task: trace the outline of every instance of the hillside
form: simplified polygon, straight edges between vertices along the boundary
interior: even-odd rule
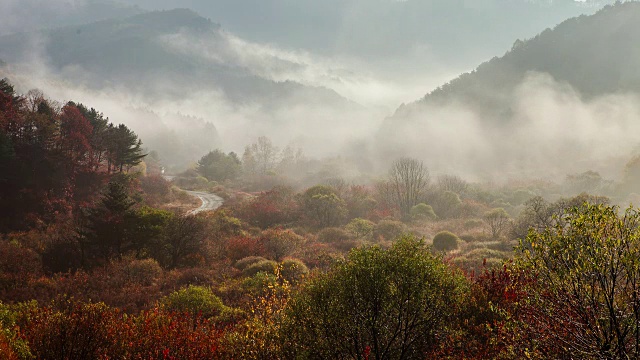
[[[298,1],[278,0],[246,0],[224,1],[189,0],[182,5],[223,23],[224,27],[252,41],[275,43],[285,47],[302,49],[323,54],[347,54],[377,62],[392,57],[406,60],[407,56],[422,54],[432,56],[439,62],[468,66],[470,60],[475,61],[508,49],[514,37],[531,37],[544,27],[553,26],[570,17],[592,12],[603,4],[612,0],[590,0],[584,1],[562,0],[407,0],[403,1],[387,0],[302,0]],[[155,9],[170,8],[172,0],[133,0],[132,2],[144,8]]]
[[[485,62],[472,72],[463,75],[428,94],[422,99],[412,104],[400,107],[394,117],[401,118],[420,111],[420,105],[459,103],[467,105],[486,117],[504,119],[509,117],[512,112],[511,103],[512,95],[529,74],[533,72],[547,74],[560,83],[568,84],[585,99],[612,93],[640,92],[640,69],[637,65],[640,61],[640,48],[636,47],[640,39],[640,3],[628,2],[606,7],[592,16],[582,16],[565,21],[553,29],[547,29],[532,39],[524,41],[519,40],[514,43],[513,48],[502,57]]]
[[[126,3],[118,1],[106,0],[59,1],[55,0],[44,1],[40,0],[3,0],[0,6],[0,36],[20,32],[27,32],[64,26],[84,24],[114,18],[122,18],[142,13],[143,10],[127,1]]]
[[[233,102],[255,102],[267,106],[278,106],[276,102],[295,97],[306,97],[347,104],[346,100],[331,90],[306,86],[293,82],[279,82],[255,73],[249,68],[235,62],[234,49],[230,49],[228,34],[222,30],[220,26],[190,10],[176,8],[175,10],[146,13],[122,19],[112,19],[83,25],[71,26],[35,33],[21,33],[0,37],[0,57],[10,64],[18,64],[33,61],[34,56],[57,74],[93,89],[118,86],[148,97],[172,98],[183,95],[184,91],[213,90],[220,91]],[[191,44],[206,45],[215,55],[199,53]]]

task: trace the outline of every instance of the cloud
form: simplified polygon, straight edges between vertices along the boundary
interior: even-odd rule
[[[548,74],[530,73],[511,96],[511,109],[513,114],[507,122],[501,123],[494,119],[484,118],[465,104],[453,102],[443,106],[423,106],[408,119],[390,119],[376,139],[380,142],[379,155],[383,158],[409,154],[422,160],[437,173],[448,173],[461,174],[473,179],[499,181],[514,178],[561,180],[568,174],[594,170],[609,178],[619,178],[622,168],[632,152],[639,144],[636,134],[640,131],[640,97],[636,94],[612,94],[585,100],[569,85],[557,82]]]

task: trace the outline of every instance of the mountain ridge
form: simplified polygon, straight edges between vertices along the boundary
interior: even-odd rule
[[[423,104],[443,104],[448,102],[457,101],[476,108],[493,116],[499,116],[500,112],[510,112],[502,103],[531,72],[549,74],[556,82],[568,84],[584,98],[591,98],[611,93],[630,92],[640,92],[640,70],[635,66],[640,60],[640,50],[630,45],[640,40],[640,2],[627,2],[613,5],[608,5],[594,15],[577,17],[566,20],[552,29],[546,29],[535,37],[526,41],[517,40],[512,49],[500,57],[496,57],[480,65],[471,72],[462,75],[430,92],[420,99],[399,107],[391,118],[408,116]]]

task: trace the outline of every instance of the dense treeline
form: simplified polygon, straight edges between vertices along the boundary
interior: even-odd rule
[[[139,163],[144,156],[141,147],[141,142],[133,132],[125,126],[112,124],[100,113],[83,105],[70,102],[61,107],[54,102],[47,100],[40,92],[32,91],[26,96],[17,95],[11,84],[6,80],[0,80],[0,186],[0,199],[3,204],[0,215],[0,229],[24,229],[42,222],[47,223],[58,217],[72,217],[78,214],[79,207],[88,204],[113,172],[122,172]]]

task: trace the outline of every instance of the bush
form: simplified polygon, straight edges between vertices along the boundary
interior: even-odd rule
[[[228,240],[226,245],[228,257],[232,260],[235,261],[251,256],[258,256],[264,253],[264,246],[260,239],[252,237],[246,236],[237,236]]]
[[[134,260],[124,266],[124,271],[129,281],[138,284],[145,286],[149,286],[153,284],[153,282],[163,274],[163,270],[155,259],[145,259],[143,260]]]
[[[450,191],[446,191],[442,192],[438,192],[433,195],[431,203],[436,214],[440,218],[454,218],[459,215],[460,209],[462,202],[458,194]]]
[[[325,228],[318,233],[318,241],[324,243],[334,243],[343,242],[348,240],[352,237],[347,231],[340,228]]]
[[[397,238],[404,232],[405,228],[404,224],[402,222],[391,220],[381,220],[375,227],[373,232],[373,236],[375,240],[381,239],[389,241]]]
[[[276,260],[279,260],[292,252],[302,245],[306,240],[306,239],[289,230],[275,229],[270,229],[262,232],[260,239],[261,243],[264,246],[265,254]]]
[[[248,267],[256,263],[267,260],[263,257],[259,256],[248,256],[237,261],[234,266],[238,269],[242,271],[246,269]]]
[[[277,262],[270,260],[264,260],[253,264],[249,266],[243,270],[243,275],[249,277],[253,276],[259,272],[263,272],[269,274],[275,274],[278,265]]]
[[[466,256],[470,259],[481,259],[479,260],[492,258],[501,259],[505,259],[507,258],[506,254],[500,251],[487,248],[477,248],[467,253]]]
[[[160,302],[167,310],[179,313],[187,313],[195,315],[199,315],[205,318],[209,318],[220,315],[228,309],[222,302],[212,291],[209,287],[197,286],[191,285],[187,287],[174,292],[161,299]]]
[[[478,219],[467,219],[463,224],[463,228],[466,230],[468,230],[481,227],[485,224],[482,220]]]
[[[414,220],[436,220],[437,218],[436,214],[431,206],[424,203],[420,203],[412,207],[410,211],[411,218]]]
[[[301,260],[295,259],[285,259],[282,263],[281,274],[283,278],[290,282],[294,284],[298,283],[303,277],[309,273],[309,269]]]
[[[356,237],[366,237],[372,234],[376,224],[369,220],[360,218],[355,218],[350,221],[346,226],[346,230],[348,231]]]
[[[458,242],[461,241],[456,235],[452,233],[447,231],[443,231],[435,235],[433,242],[433,248],[438,251],[449,251],[454,250],[458,248]]]

